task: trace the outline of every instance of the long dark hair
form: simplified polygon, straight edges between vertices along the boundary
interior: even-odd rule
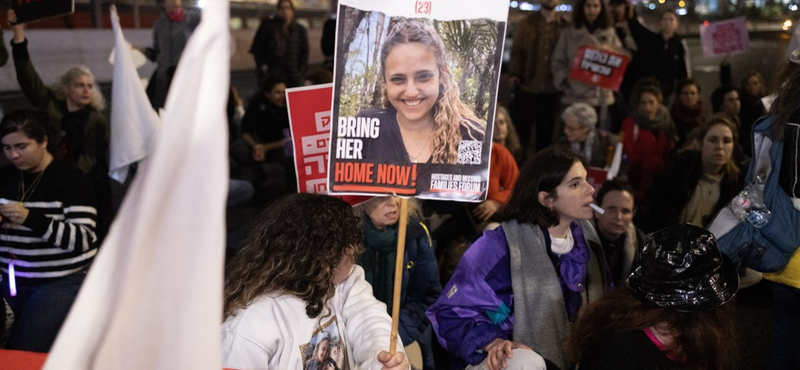
[[[585,15],[583,7],[588,0],[579,0],[578,3],[573,6],[573,24],[575,28],[579,28],[582,26],[589,28],[589,25]],[[592,27],[594,29],[606,29],[612,26],[610,15],[607,8],[606,1],[600,0],[601,12]]]
[[[788,121],[792,115],[798,108],[798,102],[800,102],[800,65],[787,60],[785,65],[777,80],[781,82],[777,92],[777,96],[770,109],[770,113],[775,115],[776,119],[771,128],[770,136],[776,140],[783,140],[784,129]]]
[[[527,161],[520,171],[519,176],[508,203],[501,209],[500,213],[496,218],[498,222],[515,220],[521,223],[530,223],[545,227],[557,226],[559,222],[559,215],[540,203],[537,194],[542,191],[546,192],[555,199],[557,197],[556,188],[562,182],[569,171],[576,162],[580,162],[587,168],[587,162],[582,156],[566,146],[557,145],[544,149]]]
[[[736,368],[738,358],[734,309],[734,305],[730,302],[713,310],[704,312],[681,312],[657,306],[637,298],[631,290],[626,287],[621,287],[588,305],[580,314],[564,345],[567,356],[571,361],[577,362],[585,351],[608,335],[625,331],[638,330],[663,324],[670,328],[674,340],[668,350],[686,359],[681,368],[693,370],[723,370]]]
[[[234,316],[238,309],[244,309],[261,296],[272,293],[292,294],[306,302],[306,314],[311,318],[317,317],[327,305],[335,290],[334,278],[343,255],[355,259],[363,250],[363,232],[358,220],[347,203],[339,199],[323,195],[302,193],[283,198],[265,210],[253,227],[242,249],[228,265],[228,277],[225,284],[224,317]]]

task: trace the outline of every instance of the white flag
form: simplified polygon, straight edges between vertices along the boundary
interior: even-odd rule
[[[118,182],[124,183],[128,174],[129,166],[144,159],[151,150],[157,134],[159,123],[159,118],[148,99],[133,61],[130,45],[125,39],[120,26],[116,7],[112,4],[111,9],[112,26],[115,35],[114,64],[112,91],[110,150],[109,176]]]
[[[228,0],[209,0],[202,21],[187,45],[175,75],[162,119],[164,123],[146,168],[137,175],[45,364],[45,370],[99,369],[146,370],[170,369],[221,370],[221,333],[224,249],[225,205],[228,176],[226,119],[225,108],[228,94],[229,60]]]

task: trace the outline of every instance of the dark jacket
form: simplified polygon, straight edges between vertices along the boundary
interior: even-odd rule
[[[254,57],[257,70],[261,70],[262,66],[267,66],[269,73],[281,71],[286,78],[288,87],[301,86],[305,76],[308,64],[309,50],[307,31],[304,27],[295,22],[290,25],[287,31],[283,30],[281,19],[263,19],[254,37],[250,51]]]
[[[8,53],[7,49],[3,40],[4,40],[3,36],[2,29],[0,29],[0,66],[4,66],[7,62],[8,58]]]
[[[431,343],[430,320],[426,317],[425,312],[440,296],[442,289],[439,280],[438,264],[427,228],[419,221],[409,220],[406,232],[406,238],[404,258],[404,266],[401,289],[398,332],[404,345],[408,345],[415,341],[419,343],[426,366],[425,368],[433,368],[433,357]],[[385,302],[390,315],[391,313],[392,302]],[[363,265],[366,259],[362,258],[358,262]],[[367,253],[372,253],[367,245]],[[380,266],[376,264],[373,269]],[[369,284],[374,284],[371,280]],[[379,256],[376,260],[380,260]]]
[[[648,189],[644,204],[637,214],[636,224],[644,231],[649,233],[667,226],[678,224],[681,213],[690,200],[702,175],[702,160],[700,151],[690,150],[677,155],[671,164],[659,178],[652,182]],[[724,175],[720,183],[720,195],[709,220],[709,222],[718,211],[729,203],[743,188],[742,175],[736,177]]]
[[[89,106],[77,112],[68,112],[65,100],[56,97],[55,92],[45,85],[35,70],[27,50],[27,39],[21,43],[11,43],[18,83],[26,97],[36,108],[46,110],[51,120],[51,126],[48,132],[48,148],[56,157],[76,166],[85,174],[92,172],[96,167],[103,172],[108,172],[109,126],[106,116],[101,112]],[[76,119],[76,115],[84,116],[77,125],[65,127],[64,117],[69,116]]]
[[[655,77],[660,83],[664,97],[668,97],[673,93],[677,81],[688,78],[689,74],[686,60],[688,56],[686,44],[678,34],[665,41],[661,34],[652,32],[641,24],[635,16],[628,20],[629,28],[638,48],[638,55],[644,57],[645,75]]]

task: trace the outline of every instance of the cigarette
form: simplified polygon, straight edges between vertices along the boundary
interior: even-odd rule
[[[601,215],[603,215],[605,211],[605,210],[593,203],[590,203],[590,207]]]

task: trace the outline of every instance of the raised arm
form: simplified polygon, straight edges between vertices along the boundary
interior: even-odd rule
[[[17,80],[23,92],[28,100],[35,106],[40,109],[46,109],[48,104],[55,98],[52,90],[45,86],[40,77],[34,68],[29,55],[23,25],[18,25],[14,24],[12,28],[14,35],[11,44]],[[16,21],[16,16],[12,8],[8,12],[9,22]]]

